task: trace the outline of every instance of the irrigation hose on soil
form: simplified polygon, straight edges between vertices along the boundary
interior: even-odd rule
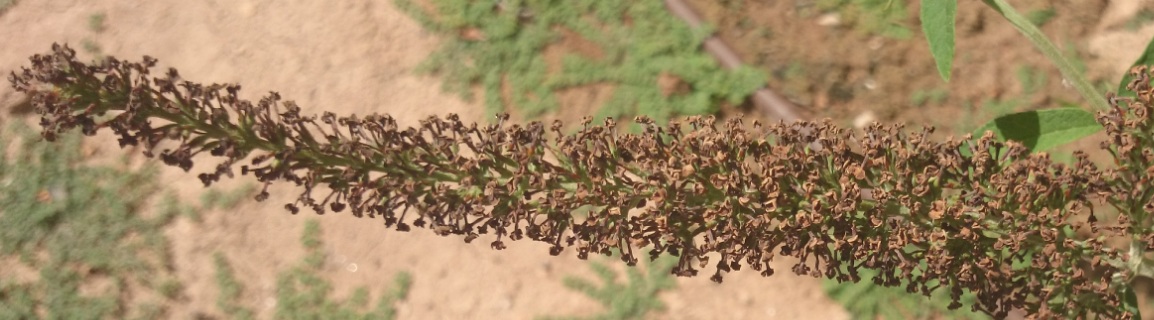
[[[782,120],[787,123],[802,120],[798,113],[799,108],[794,104],[765,86],[752,94],[751,98],[755,106],[767,114]],[[733,49],[714,33],[704,41],[703,48],[727,70],[735,70],[743,65],[740,58]],[[695,10],[682,0],[665,0],[664,2],[669,11],[693,28],[700,28],[704,22]]]

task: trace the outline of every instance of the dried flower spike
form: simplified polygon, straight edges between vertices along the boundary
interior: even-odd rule
[[[415,226],[473,241],[483,234],[495,235],[490,247],[503,250],[506,242],[527,239],[551,244],[550,255],[572,246],[580,257],[619,250],[625,263],[635,264],[642,251],[651,259],[665,253],[681,257],[673,273],[690,277],[708,262],[716,261],[711,279],[720,282],[724,273],[747,266],[768,276],[775,273],[768,263],[780,255],[800,258],[792,272],[842,281],[868,281],[924,293],[949,289],[956,303],[964,289],[977,294],[978,303],[969,307],[1001,317],[1018,308],[1040,317],[1083,315],[1123,316],[1119,291],[1104,275],[1120,271],[1108,262],[1124,258],[1103,243],[1105,237],[1079,238],[1073,232],[1093,229],[1097,236],[1147,236],[1148,228],[1098,228],[1095,219],[1085,220],[1092,200],[1127,194],[1110,202],[1126,208],[1141,208],[1150,201],[1147,175],[1139,175],[1151,166],[1149,111],[1152,94],[1147,81],[1136,85],[1140,98],[1100,118],[1115,141],[1108,145],[1130,172],[1100,171],[1081,153],[1073,167],[1053,162],[1045,155],[1030,155],[1021,144],[997,142],[992,135],[933,142],[930,129],[909,132],[900,126],[873,125],[860,132],[837,128],[828,121],[744,126],[740,118],[719,124],[711,117],[694,117],[662,126],[642,117],[635,120],[645,128],[642,134],[619,133],[613,119],[596,126],[587,118],[576,133],[564,134],[559,123],[508,124],[506,115],[496,125],[465,124],[456,115],[424,119],[417,127],[403,128],[387,115],[341,117],[330,113],[312,117],[274,92],[254,104],[238,98],[239,85],[201,85],[181,79],[174,69],[159,77],[151,77],[152,58],[136,63],[109,58],[95,67],[78,62],[70,48],[55,45],[51,54],[32,56],[32,67],[9,77],[16,89],[31,94],[47,140],[78,126],[86,135],[110,128],[124,145],[141,145],[149,157],[158,151],[163,162],[189,171],[204,153],[223,160],[199,177],[208,186],[238,168],[266,186],[255,198],[268,198],[267,185],[286,180],[303,188],[297,200],[284,206],[295,214],[303,207],[318,213],[347,210],[357,217],[380,217],[385,225],[405,232]],[[1148,215],[1133,215],[1130,224],[1150,226]],[[862,267],[881,272],[874,279],[860,279]]]

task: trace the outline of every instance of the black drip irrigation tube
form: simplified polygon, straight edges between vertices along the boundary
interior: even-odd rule
[[[799,114],[800,108],[780,95],[774,92],[764,85],[752,94],[750,98],[756,107],[769,115],[787,123],[804,120]],[[729,45],[724,42],[715,33],[704,41],[703,48],[727,70],[735,70],[743,65],[740,58]],[[681,19],[693,28],[700,28],[704,21],[695,10],[682,0],[664,0],[665,5],[671,13]],[[864,188],[859,192],[863,200],[874,200],[872,189]],[[814,150],[820,150],[824,147],[819,142],[815,142],[810,145]]]
[[[799,109],[796,105],[763,85],[749,97],[755,106],[767,114],[788,123],[803,120],[798,113]],[[739,57],[730,46],[720,39],[717,35],[713,34],[704,41],[703,48],[727,70],[734,70],[744,65]],[[693,28],[700,28],[703,24],[703,20],[694,9],[682,0],[664,0],[665,5],[670,12]]]

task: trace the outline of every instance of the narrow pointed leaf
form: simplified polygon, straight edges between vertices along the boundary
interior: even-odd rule
[[[1126,287],[1124,290],[1124,299],[1123,303],[1122,308],[1131,314],[1136,319],[1142,319],[1140,309],[1139,307],[1140,305],[1136,292],[1130,287]]]
[[[1101,126],[1097,122],[1093,114],[1080,108],[1057,108],[1016,113],[1002,116],[993,120],[975,131],[974,136],[979,137],[987,131],[993,131],[998,139],[1004,141],[1013,140],[1022,143],[1032,152],[1041,152],[1074,141],[1102,130]]]
[[[950,78],[955,47],[955,20],[957,9],[956,0],[923,0],[921,7],[920,15],[923,31],[929,44],[932,56],[935,60],[939,73],[947,83]]]

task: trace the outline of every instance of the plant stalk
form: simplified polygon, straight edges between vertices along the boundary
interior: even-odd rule
[[[1065,79],[1071,83],[1083,98],[1097,110],[1109,110],[1109,105],[1102,94],[1098,93],[1085,77],[1059,50],[1036,26],[1004,0],[983,0],[984,3],[999,12],[1004,17],[1038,49],[1052,62],[1057,66]]]

